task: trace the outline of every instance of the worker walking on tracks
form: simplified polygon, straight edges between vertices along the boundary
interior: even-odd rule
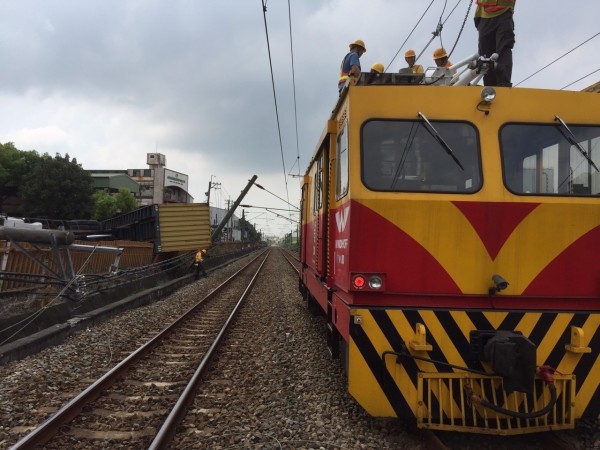
[[[203,263],[204,259],[209,256],[207,256],[207,250],[205,249],[201,249],[196,252],[195,257],[194,263],[195,271],[195,278],[197,281],[200,277],[200,272],[205,277],[209,276],[208,275],[203,265]]]
[[[417,74],[424,73],[424,69],[421,65],[417,65],[415,64],[416,58],[416,54],[414,50],[410,49],[405,52],[405,61],[407,62],[408,66],[412,71],[413,74]]]
[[[338,90],[341,91],[349,78],[356,78],[361,74],[360,58],[366,51],[365,43],[359,39],[349,44],[350,49],[349,53],[347,53],[342,61],[340,68],[340,74],[338,82]]]
[[[504,86],[511,87],[512,65],[512,51],[515,41],[513,14],[516,0],[476,0],[477,6],[474,19],[478,34],[478,55],[490,57],[495,53],[499,55],[495,69],[487,72],[483,78],[485,86]]]

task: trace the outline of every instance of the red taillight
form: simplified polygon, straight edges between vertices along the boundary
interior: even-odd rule
[[[365,285],[365,278],[361,275],[356,275],[353,279],[353,283],[354,287],[358,289],[362,289]]]
[[[385,273],[366,273],[351,273],[351,284],[350,289],[352,290],[374,292],[385,292]]]

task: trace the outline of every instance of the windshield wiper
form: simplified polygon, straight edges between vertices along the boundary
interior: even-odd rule
[[[454,153],[448,144],[444,140],[441,136],[425,116],[420,112],[418,112],[418,116],[422,119],[427,126],[425,128],[436,140],[446,151],[456,163],[463,171],[465,170],[463,166],[460,162],[458,158],[454,154]]]
[[[589,155],[577,141],[574,135],[565,122],[557,115],[555,118],[566,131],[566,133],[560,128],[561,132],[570,144],[575,146],[579,151],[586,159],[596,170],[596,171],[600,172],[600,171]]]

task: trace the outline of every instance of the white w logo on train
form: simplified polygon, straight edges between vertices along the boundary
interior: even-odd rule
[[[338,232],[342,233],[345,229],[347,222],[349,210],[348,206],[346,206],[346,207],[339,211],[337,211],[335,215]]]

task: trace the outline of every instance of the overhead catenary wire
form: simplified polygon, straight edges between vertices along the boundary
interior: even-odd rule
[[[415,30],[426,14],[427,12],[435,1],[436,0],[432,0],[429,4],[426,9],[423,13],[418,21],[404,41],[392,59],[388,64],[386,67],[385,72],[389,68],[396,58],[404,46]],[[421,55],[417,55],[417,59],[419,56]]]
[[[281,129],[278,111],[277,100],[274,79],[273,67],[270,47],[266,14],[267,8],[266,6],[267,0],[261,0],[261,3],[263,11],[264,22],[267,46],[269,61],[272,86],[277,125],[279,141],[281,157],[283,169],[283,173],[286,192],[286,197],[289,198],[288,186],[286,173],[285,164],[281,134]]]
[[[438,25],[436,29],[437,30],[439,30],[437,34],[439,35],[440,41],[440,46],[443,47],[442,36],[443,23],[442,20],[447,4],[447,0],[444,0],[444,5],[442,11],[438,20]],[[435,32],[434,35],[435,37]]]
[[[578,45],[557,58],[540,69],[535,72],[524,79],[513,85],[515,87],[521,84],[539,73],[558,61],[585,44],[593,39],[599,35],[600,35],[600,32],[597,33]]]
[[[600,71],[600,68],[597,69],[570,83],[559,89],[562,90],[563,90],[572,85],[586,78],[599,71]]]
[[[293,93],[294,113],[295,123],[296,145],[297,154],[296,159],[296,163],[298,166],[298,175],[300,175],[300,164],[299,147],[298,126],[297,111],[296,90],[295,79],[294,56],[293,47],[292,28],[291,11],[290,0],[288,0],[288,12],[289,24],[290,46],[292,77]]]
[[[435,31],[432,32],[432,36],[428,43],[424,47],[416,56],[415,63],[438,35],[440,38],[440,46],[443,47],[442,34],[443,27],[444,25],[452,15],[462,0],[458,0],[446,18],[442,22],[443,15],[447,6],[447,1],[444,2],[444,5],[437,24]],[[435,0],[432,0],[417,22],[388,65],[386,71],[400,52],[408,40],[433,4]],[[470,1],[465,18],[455,42],[448,56],[450,56],[458,43],[466,22],[471,6]]]
[[[292,207],[297,210],[298,209],[300,209],[298,207],[294,205],[282,198],[278,196],[272,192],[268,190],[261,185],[255,182],[254,185],[260,189],[263,190],[277,198],[283,201],[288,205]]]
[[[458,0],[458,1],[452,9],[446,18],[442,21],[443,14],[446,8],[446,2],[445,4],[437,26],[436,31],[432,33],[433,36],[428,43],[421,52],[422,55],[434,39],[439,35],[440,39],[440,47],[444,48],[442,37],[442,33],[443,27],[452,15],[462,0]],[[466,14],[462,24],[455,41],[450,51],[451,52],[447,52],[449,58],[454,51],[459,41],[463,31],[464,31],[464,27],[468,18],[472,4],[470,0],[469,0]]]
[[[436,27],[435,31],[432,32],[432,37],[421,51],[419,52],[415,61],[417,61],[419,57],[423,54],[436,37],[440,36],[440,46],[443,47],[442,37],[441,36],[443,28],[444,23],[442,21],[443,14],[446,7],[447,1],[445,1],[444,6]],[[449,17],[445,19],[448,20]]]
[[[464,30],[465,25],[470,14],[471,7],[473,3],[469,0],[469,6],[468,6],[466,14],[461,27],[458,34],[455,42],[452,48],[448,54],[448,57],[450,57],[454,51]],[[449,18],[455,10],[462,0],[459,0],[447,17],[444,22],[445,23]]]

